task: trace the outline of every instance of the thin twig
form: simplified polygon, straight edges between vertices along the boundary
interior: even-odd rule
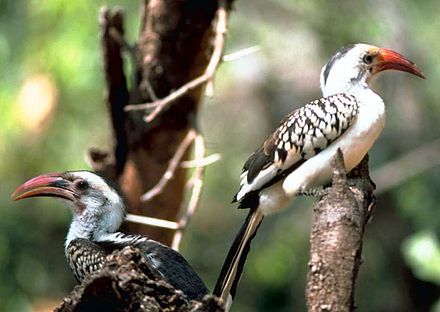
[[[178,228],[178,223],[166,220],[148,217],[134,214],[127,214],[125,221],[151,226],[165,228],[175,230],[179,229]]]
[[[190,180],[192,186],[192,190],[191,194],[185,213],[183,213],[178,223],[178,228],[175,233],[173,239],[171,246],[174,249],[178,251],[183,235],[183,234],[186,229],[188,224],[195,212],[198,206],[203,188],[204,183],[203,182],[205,167],[206,166],[200,165],[195,168],[193,175]],[[199,163],[204,159],[205,149],[204,139],[201,134],[197,134],[197,137],[195,138],[194,151],[194,161]]]
[[[221,62],[224,49],[226,32],[227,32],[227,24],[228,14],[227,5],[225,0],[219,0],[219,6],[216,15],[217,15],[216,19],[217,21],[214,42],[214,49],[209,63],[204,73],[200,76],[190,81],[165,97],[157,100],[151,103],[128,105],[124,107],[126,111],[154,109],[153,111],[146,116],[145,121],[150,122],[171,103],[193,89],[198,87],[203,84],[210,81],[213,77],[217,68]]]
[[[158,183],[151,189],[147,192],[141,196],[141,201],[145,202],[150,200],[161,193],[170,180],[172,179],[176,170],[179,166],[179,164],[186,151],[190,145],[196,137],[196,132],[194,129],[190,129],[185,137],[180,144],[171,160],[170,161],[167,169]]]
[[[210,155],[201,159],[196,159],[192,160],[182,161],[180,165],[181,168],[191,168],[202,167],[207,166],[216,162],[220,160],[221,159],[221,155],[219,153],[215,153],[215,154]]]
[[[425,144],[408,152],[402,156],[374,170],[371,175],[373,180],[375,181],[377,185],[376,194],[383,193],[397,186],[420,172],[430,169],[436,166],[440,165],[440,138],[439,138],[431,142]]]
[[[248,47],[232,53],[225,55],[224,55],[222,60],[225,62],[233,61],[243,57],[257,52],[261,50],[261,47],[257,45],[255,46]]]
[[[148,94],[151,100],[156,101],[158,100],[158,98],[148,78],[144,80],[145,87]]]
[[[118,29],[114,27],[110,27],[109,30],[109,34],[116,43],[123,48],[127,50],[130,54],[134,55],[136,54],[135,47],[129,44],[121,33]]]

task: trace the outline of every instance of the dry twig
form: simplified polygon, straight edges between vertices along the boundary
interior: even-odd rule
[[[172,244],[173,249],[178,250],[185,230],[188,224],[195,212],[198,206],[203,188],[203,180],[205,167],[219,160],[221,155],[215,154],[205,157],[205,148],[204,139],[201,134],[196,134],[195,130],[190,130],[173,157],[167,170],[158,184],[143,196],[148,200],[161,193],[169,180],[171,179],[178,166],[180,160],[190,144],[194,140],[194,160],[182,162],[180,167],[195,167],[194,173],[188,183],[192,190],[189,201],[184,212],[178,223],[171,221],[131,214],[127,214],[126,221],[142,224],[150,226],[159,227],[176,230]]]
[[[211,155],[198,159],[183,161],[180,163],[181,168],[191,168],[202,167],[207,166],[216,162],[220,160],[222,156],[218,153],[216,153]]]
[[[248,47],[226,55],[224,55],[222,60],[225,62],[235,61],[236,60],[245,56],[252,54],[261,50],[260,46],[256,45],[254,46]]]
[[[128,105],[125,108],[126,111],[145,110],[153,109],[153,111],[146,116],[145,121],[150,122],[164,110],[169,105],[176,100],[184,95],[188,92],[213,79],[216,70],[221,62],[224,49],[226,32],[227,32],[227,24],[228,14],[227,5],[225,0],[219,0],[219,6],[216,15],[217,15],[216,20],[217,21],[214,41],[214,49],[209,63],[204,73],[200,76],[190,81],[165,97],[157,100],[151,103]]]
[[[159,227],[176,230],[171,247],[176,250],[178,250],[185,230],[196,210],[198,206],[203,188],[203,182],[205,167],[219,160],[221,155],[215,154],[205,157],[205,145],[203,135],[194,131],[196,130],[190,130],[173,157],[167,170],[158,184],[143,196],[148,200],[161,193],[169,180],[171,179],[178,166],[180,160],[190,144],[194,140],[194,160],[190,161],[182,162],[181,167],[195,167],[194,173],[188,183],[192,189],[190,197],[184,213],[178,222],[174,222],[170,221],[131,214],[127,214],[126,221],[142,224],[150,226]],[[183,210],[183,204],[181,209]]]
[[[171,160],[170,161],[167,169],[158,183],[151,189],[147,192],[141,196],[141,201],[148,201],[161,193],[167,184],[173,177],[176,170],[179,166],[179,164],[186,151],[192,142],[193,142],[197,135],[195,130],[191,128],[188,132],[186,136],[180,144]]]
[[[127,214],[125,221],[142,224],[145,225],[156,227],[165,228],[169,229],[174,230],[178,229],[178,223],[171,221],[155,218],[148,217],[134,214]]]
[[[120,46],[124,48],[129,52],[132,54],[135,54],[135,50],[134,46],[130,45],[118,29],[114,27],[110,27],[109,30],[109,34],[116,43]]]
[[[192,187],[192,191],[185,213],[183,213],[178,223],[178,227],[174,235],[171,247],[178,251],[183,234],[188,224],[195,212],[198,206],[203,188],[203,181],[205,166],[201,161],[204,159],[205,150],[204,137],[199,133],[195,139],[194,150],[194,161],[200,165],[196,167],[192,176],[189,182]]]

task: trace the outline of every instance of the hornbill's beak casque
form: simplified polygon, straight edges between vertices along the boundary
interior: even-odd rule
[[[376,61],[373,67],[373,74],[378,73],[385,70],[391,70],[391,69],[400,71],[404,71],[415,75],[419,77],[424,79],[426,78],[420,69],[411,61],[402,55],[392,50],[384,48],[379,48],[377,52],[377,56]]]
[[[76,200],[75,192],[72,187],[72,183],[64,178],[58,173],[50,173],[48,174],[44,174],[33,178],[29,180],[20,186],[15,190],[11,196],[11,199],[15,200],[19,200],[30,197],[41,197],[45,196],[63,198],[72,201]]]

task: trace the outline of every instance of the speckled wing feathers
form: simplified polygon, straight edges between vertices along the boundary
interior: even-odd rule
[[[343,134],[353,122],[358,112],[358,102],[354,96],[347,94],[336,94],[309,103],[289,114],[274,132],[257,151],[253,153],[245,164],[242,171],[240,190],[234,199],[241,202],[246,201],[247,193],[255,197],[255,192],[269,186],[283,178],[305,161],[319,153]]]
[[[108,254],[105,250],[89,240],[87,239],[79,238],[71,241],[67,247],[66,252],[67,260],[76,278],[80,282],[82,282],[86,276],[90,275],[90,274],[101,270],[105,263],[107,254]]]
[[[176,251],[156,241],[150,239],[144,236],[117,232],[108,235],[108,239],[97,242],[93,242],[87,239],[80,238],[72,240],[67,247],[66,252],[66,257],[73,272],[78,281],[82,282],[86,276],[99,271],[103,268],[106,262],[106,257],[115,250],[119,250],[127,246],[139,248],[143,255],[145,260],[151,271],[155,276],[163,278],[176,288],[181,290],[191,299],[201,300],[208,290],[203,282],[198,275],[182,255]]]

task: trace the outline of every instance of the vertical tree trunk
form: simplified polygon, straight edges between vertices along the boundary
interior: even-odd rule
[[[320,199],[315,208],[315,218],[310,239],[311,245],[309,268],[306,293],[308,310],[314,312],[321,311],[355,311],[354,299],[355,284],[361,261],[362,242],[364,229],[371,215],[374,201],[373,192],[375,187],[369,176],[368,167],[368,156],[354,169],[350,173],[347,178],[343,163],[342,154],[340,150],[335,160],[333,182],[327,193]]]
[[[150,123],[144,121],[145,112],[137,111],[123,112],[125,105],[149,102],[167,95],[174,90],[203,73],[207,66],[212,52],[213,22],[218,5],[216,0],[188,0],[180,1],[158,0],[142,0],[141,27],[137,48],[134,52],[135,60],[134,83],[128,95],[121,59],[121,46],[117,44],[115,37],[110,35],[112,27],[122,33],[122,14],[118,12],[101,14],[102,34],[102,43],[107,82],[108,101],[112,119],[115,142],[113,157],[109,157],[101,152],[92,150],[91,158],[95,168],[106,175],[117,179],[128,200],[132,213],[169,220],[175,220],[183,199],[186,179],[186,169],[178,169],[161,194],[147,202],[140,202],[140,196],[154,186],[166,171],[169,162],[189,129],[196,127],[196,118],[203,91],[203,86],[193,89],[177,100]],[[135,224],[126,224],[129,231],[148,235],[152,238],[167,244],[171,243],[173,231],[160,228],[153,228]]]

